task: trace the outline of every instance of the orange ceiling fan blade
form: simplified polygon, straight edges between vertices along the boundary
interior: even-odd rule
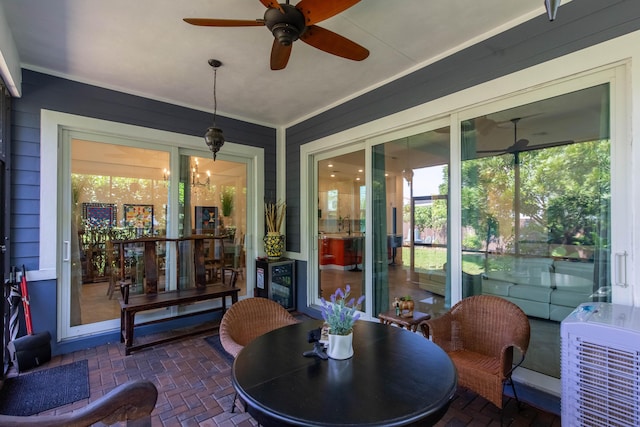
[[[274,0],[259,0],[265,7],[269,8],[273,8],[277,9],[281,12],[284,13],[284,11],[278,2]]]
[[[354,42],[329,30],[314,25],[307,28],[300,38],[304,42],[316,48],[331,54],[356,61],[361,61],[365,59],[369,56],[369,51],[365,48]]]
[[[249,20],[225,19],[192,18],[184,18],[183,20],[188,23],[193,25],[200,26],[228,27],[258,26],[264,26],[265,24],[263,19]]]
[[[295,7],[302,12],[305,18],[305,25],[310,26],[329,18],[349,8],[359,2],[361,0],[301,0]]]
[[[271,70],[280,70],[285,68],[289,60],[291,53],[292,49],[292,45],[285,46],[279,43],[277,39],[274,39],[272,47],[271,54],[270,62]]]

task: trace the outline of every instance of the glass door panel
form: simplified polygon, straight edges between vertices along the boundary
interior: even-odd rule
[[[365,293],[364,281],[365,273],[365,223],[366,201],[365,170],[365,156],[364,149],[318,161],[318,175],[318,236],[319,296],[328,299],[339,288],[344,288],[348,283],[351,287],[351,294],[357,298]]]
[[[71,193],[70,228],[73,238],[70,245],[71,253],[69,326],[74,327],[120,318],[117,296],[119,280],[123,278],[131,281],[130,293],[143,293],[146,276],[144,265],[144,245],[140,243],[118,243],[143,237],[165,237],[172,226],[169,210],[169,186],[173,181],[168,152],[72,138],[70,142]],[[246,293],[244,236],[246,232],[247,165],[243,163],[187,156],[181,156],[181,172],[176,172],[179,198],[178,223],[179,237],[211,233],[224,239],[224,254],[217,254],[218,258],[228,260],[229,265],[240,270],[237,286],[242,287],[241,295]],[[169,242],[157,242],[155,249],[159,291],[193,286],[193,261],[192,245],[187,242]],[[176,267],[170,260],[179,253],[180,265]]]
[[[412,298],[416,310],[432,314],[447,310],[450,288],[446,266],[449,254],[448,247],[448,188],[449,128],[445,127],[378,145],[373,148],[373,198],[372,209],[373,219],[374,275],[374,314],[389,310],[395,298]]]
[[[119,292],[117,284],[122,277],[131,280],[131,293],[142,292],[145,274],[141,247],[136,245],[120,246],[115,242],[134,238],[166,235],[168,192],[168,184],[166,171],[169,166],[169,153],[160,151],[75,139],[71,139],[71,213],[70,218],[71,242],[71,267],[69,324],[73,327],[119,318],[120,309],[115,292]],[[163,273],[158,280],[159,289],[168,286],[167,278]],[[162,263],[165,248],[157,248],[158,264]],[[124,259],[124,271],[120,270],[120,258]]]
[[[203,235],[217,237],[205,240],[205,265],[207,273],[207,279],[210,283],[222,280],[222,266],[236,268],[239,272],[236,286],[241,288],[240,295],[247,295],[245,271],[246,261],[245,239],[247,220],[247,163],[235,162],[196,156],[180,155],[179,198],[179,221],[178,228],[180,237]],[[188,256],[191,246],[182,249],[181,258],[179,287],[188,287],[193,285],[193,275],[192,254]]]
[[[462,123],[462,236],[463,270],[469,284],[463,295],[487,294],[500,296],[518,305],[530,318],[532,333],[525,367],[559,379],[560,372],[559,323],[581,302],[611,300],[610,266],[610,196],[609,86],[605,84],[468,120]]]

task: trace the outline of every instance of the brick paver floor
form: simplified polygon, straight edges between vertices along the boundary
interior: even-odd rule
[[[145,378],[150,380],[158,387],[159,395],[156,407],[152,414],[152,425],[160,427],[171,426],[211,426],[240,427],[257,426],[256,421],[243,411],[239,403],[235,413],[230,412],[234,392],[230,377],[231,364],[204,340],[206,334],[160,345],[135,352],[125,357],[123,344],[117,342],[55,357],[41,369],[65,364],[84,359],[88,359],[90,374],[90,398],[45,412],[49,414],[62,413],[79,408],[107,393],[116,386],[131,379]],[[448,411],[437,426],[500,426],[501,414],[497,408],[472,392],[463,389],[459,389]],[[513,399],[505,397],[507,403],[503,411],[503,425],[520,426],[546,426],[561,427],[560,418],[556,415],[537,409],[525,403],[519,411]]]

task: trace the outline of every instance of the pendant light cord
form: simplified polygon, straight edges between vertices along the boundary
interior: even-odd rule
[[[217,79],[217,67],[214,67],[214,85],[213,89],[214,105],[214,114],[213,127],[217,126],[216,125],[217,105],[216,87]]]

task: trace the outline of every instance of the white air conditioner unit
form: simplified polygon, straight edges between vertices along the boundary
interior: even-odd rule
[[[561,378],[562,386],[561,407],[562,425],[568,427],[578,426],[599,427],[606,426],[635,427],[640,426],[640,308],[608,303],[595,302],[580,305],[561,323]]]

